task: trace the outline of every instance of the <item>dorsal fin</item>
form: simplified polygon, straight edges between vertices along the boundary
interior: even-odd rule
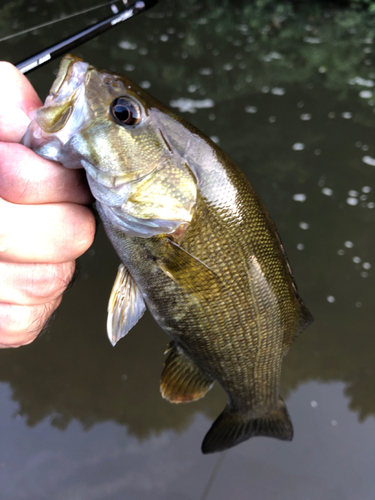
[[[172,342],[167,350],[168,355],[165,361],[164,368],[161,378],[160,390],[163,397],[173,403],[181,403],[194,401],[203,397],[213,385],[213,380],[198,367]]]
[[[294,334],[294,339],[296,339],[299,335],[314,319],[312,315],[308,309],[307,308],[302,299],[298,296],[298,300],[300,308],[299,312],[299,316],[298,320]]]

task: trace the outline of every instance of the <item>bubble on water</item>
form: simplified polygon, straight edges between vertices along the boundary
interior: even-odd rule
[[[367,205],[367,206],[369,209],[373,209],[375,207],[375,203],[373,202],[369,202]]]
[[[328,114],[328,118],[332,119],[335,118],[335,112],[329,112]]]
[[[135,66],[131,64],[128,64],[124,65],[124,70],[127,71],[134,71],[135,67]]]
[[[295,201],[302,202],[306,201],[307,196],[305,195],[307,194],[300,193],[298,194],[294,194],[293,196],[293,200]]]
[[[362,201],[366,201],[368,197],[366,196],[368,195],[363,194],[365,195],[362,195],[358,198]],[[364,204],[363,206],[365,206]]]
[[[296,247],[297,247],[297,249],[301,251],[304,250],[305,247],[304,244],[300,243],[298,243]]]
[[[263,56],[263,60],[266,62],[270,62],[273,60],[278,60],[283,59],[283,55],[279,53],[274,51],[275,52],[270,52],[270,53]]]
[[[352,206],[356,206],[358,203],[358,199],[353,197],[350,197],[346,199],[347,204]]]
[[[361,262],[361,258],[357,256],[356,256],[352,258],[352,261],[357,264]]]
[[[285,94],[285,89],[277,87],[275,87],[271,89],[271,93],[274,95],[276,95],[281,96]]]
[[[369,274],[367,273],[369,272],[364,271],[360,273],[361,277],[366,278],[367,278]]]
[[[300,108],[304,107],[304,102],[303,101],[299,101],[297,104],[298,108]]]
[[[181,98],[176,100],[170,101],[170,106],[177,108],[182,112],[186,112],[195,113],[199,109],[203,109],[210,108],[214,107],[215,103],[210,99],[196,100],[185,98]]]
[[[163,34],[160,36],[160,40],[163,42],[165,42],[169,40],[169,36],[165,34]]]
[[[359,148],[360,147],[362,146],[362,142],[361,141],[357,141],[355,144],[355,146]]]
[[[245,112],[253,114],[257,112],[258,110],[259,109],[255,106],[246,106],[245,108]]]
[[[292,149],[296,151],[300,151],[304,149],[305,147],[306,146],[302,143],[295,143],[294,145],[293,143]]]
[[[246,82],[248,83],[252,82],[253,78],[251,75],[247,75],[245,79]]]
[[[214,143],[219,144],[220,140],[218,136],[210,136],[210,138]]]
[[[369,156],[364,156],[362,159],[362,161],[366,164],[371,166],[375,166],[375,159]]]
[[[355,77],[348,81],[348,83],[351,85],[355,85],[355,84],[367,87],[373,87],[374,85],[374,81],[369,79],[369,80],[364,79],[360,77]]]
[[[227,63],[223,65],[223,69],[227,71],[231,71],[233,68],[234,67],[232,63]]]
[[[270,116],[269,119],[270,124],[271,123],[275,123],[276,119],[276,117],[274,116]]]
[[[337,253],[341,256],[345,254],[345,251],[343,249],[339,249]]]
[[[210,118],[208,119],[212,121],[216,119],[216,115],[214,113],[210,113],[208,117]]]
[[[352,117],[352,113],[350,112],[344,112],[340,115],[345,119],[351,119]]]
[[[310,226],[308,223],[304,222],[300,222],[299,225],[300,228],[304,230],[308,230]]]
[[[201,68],[199,71],[199,72],[201,75],[206,76],[211,75],[213,71],[212,70],[211,68],[205,67],[206,68]]]
[[[304,39],[303,39],[305,43],[314,44],[319,44],[321,43],[321,39],[317,37],[304,37]]]
[[[366,193],[370,193],[372,188],[369,186],[363,186],[362,188],[362,192]]]
[[[354,243],[350,241],[345,241],[344,244],[345,247],[348,248],[352,248],[354,247]]]
[[[145,80],[141,82],[139,83],[141,84],[139,84],[141,88],[146,89],[150,88],[151,87],[151,83],[149,81]]]
[[[303,113],[305,114],[300,115],[300,119],[304,121],[307,121],[311,119],[312,117],[312,115],[308,113]]]
[[[263,86],[261,90],[263,94],[264,93],[268,93],[270,90],[271,89],[267,86]]]
[[[359,195],[358,191],[354,190],[350,190],[348,193],[350,197],[357,197]]]
[[[371,268],[371,264],[368,262],[364,262],[362,265],[364,269],[369,270]]]
[[[369,150],[369,146],[367,145],[363,145],[361,149],[364,151],[368,151]]]
[[[311,407],[316,408],[318,405],[317,401],[313,400],[310,402]]]
[[[370,91],[366,90],[362,90],[361,92],[360,90],[359,96],[362,98],[366,99],[370,99],[373,95],[374,94]]]
[[[337,421],[335,420],[331,420],[331,424],[332,426],[336,426],[337,425]]]
[[[324,195],[328,196],[332,196],[333,192],[333,190],[327,187],[323,187],[322,190],[321,190]]]
[[[198,88],[198,86],[194,84],[192,84],[188,86],[187,89],[189,93],[194,93]]]
[[[137,44],[136,43],[132,43],[128,41],[124,40],[125,41],[121,41],[118,43],[119,47],[125,50],[134,50],[137,48]]]
[[[327,68],[325,66],[321,66],[318,68],[318,72],[322,74],[326,73],[327,72]]]
[[[330,295],[328,296],[327,297],[327,301],[330,303],[334,303],[335,301],[336,300],[334,296]]]
[[[320,155],[321,154],[321,150],[320,149],[316,149],[315,151],[314,149],[314,154],[316,155]]]

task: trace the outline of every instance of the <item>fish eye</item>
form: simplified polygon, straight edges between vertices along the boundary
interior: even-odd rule
[[[131,126],[135,125],[140,122],[141,116],[141,109],[134,101],[127,97],[123,96],[115,99],[110,106],[110,115],[114,121],[122,125]]]

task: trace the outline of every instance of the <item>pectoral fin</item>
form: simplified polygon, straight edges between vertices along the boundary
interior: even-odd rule
[[[136,324],[143,314],[146,308],[144,300],[140,292],[138,287],[125,267],[122,263],[118,268],[118,272],[113,286],[108,305],[107,330],[109,339],[113,346],[123,337],[127,334],[130,329]]]
[[[194,295],[199,295],[202,300],[214,300],[216,293],[222,292],[225,288],[221,279],[216,275],[214,271],[203,262],[188,252],[176,243],[168,238],[164,238],[164,251],[161,257],[156,259],[157,265],[172,279],[180,286]]]
[[[172,343],[170,348],[167,350],[168,356],[165,362],[164,369],[162,373],[160,389],[163,397],[173,403],[181,403],[194,401],[203,397],[213,385],[214,381],[199,368],[181,351]]]

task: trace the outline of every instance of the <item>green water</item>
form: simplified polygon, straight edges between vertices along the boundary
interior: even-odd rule
[[[160,100],[181,110],[181,114],[212,138],[239,164],[263,199],[281,234],[300,292],[316,320],[298,339],[283,362],[282,389],[296,431],[292,444],[257,437],[221,455],[201,456],[200,444],[213,419],[221,412],[227,398],[217,386],[202,401],[177,407],[161,399],[158,386],[167,338],[148,314],[114,349],[110,346],[105,330],[107,302],[119,261],[100,227],[95,244],[81,260],[81,280],[67,293],[51,331],[32,345],[20,349],[0,351],[0,479],[2,500],[102,500],[236,499],[367,500],[374,497],[375,419],[374,249],[375,245],[375,120],[373,95],[375,78],[373,47],[375,28],[373,17],[342,11],[323,11],[311,6],[295,11],[283,9],[273,13],[238,3],[222,9],[208,0],[201,8],[198,2],[164,0],[150,12],[132,19],[74,51],[91,64],[126,74]],[[6,2],[0,13],[0,37],[92,6],[85,0],[70,2]],[[106,8],[0,43],[0,57],[14,63],[111,12]],[[54,61],[29,76],[43,99],[53,80],[58,63]]]

